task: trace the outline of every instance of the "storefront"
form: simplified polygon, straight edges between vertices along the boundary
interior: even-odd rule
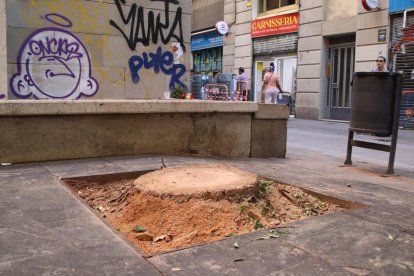
[[[402,73],[404,77],[403,92],[400,111],[400,127],[405,128],[414,128],[414,1],[390,1],[391,29],[391,40],[389,53],[390,61],[389,63],[392,71]]]
[[[191,40],[191,48],[193,59],[193,69],[195,73],[200,74],[212,74],[213,71],[222,72],[223,54],[223,35],[219,33],[215,30],[210,31],[192,35]]]
[[[276,71],[280,78],[280,83],[283,90],[289,92],[293,95],[296,90],[297,45],[299,17],[297,12],[288,14],[267,17],[261,19],[253,20],[251,24],[251,36],[253,40],[253,91],[255,101],[259,101],[261,97],[261,90],[264,72],[265,68],[270,68],[271,63],[273,63]]]

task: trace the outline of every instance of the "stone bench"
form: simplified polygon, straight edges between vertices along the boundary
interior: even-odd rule
[[[281,105],[260,104],[253,102],[230,102],[187,100],[79,100],[74,101],[60,100],[6,100],[0,103],[0,123],[2,135],[0,135],[0,162],[14,163],[124,155],[155,154],[177,155],[190,154],[207,156],[242,157],[284,157],[286,150],[287,122],[289,111],[287,106]]]

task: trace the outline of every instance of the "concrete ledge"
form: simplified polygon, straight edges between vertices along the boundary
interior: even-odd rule
[[[248,112],[250,113],[258,111],[258,103],[252,102],[232,102],[189,100],[176,100],[172,99],[170,100],[77,100],[12,100],[0,102],[0,116],[15,116],[38,115],[69,115],[92,114],[113,114],[162,113],[189,113],[193,112],[202,113],[218,112],[229,113],[244,113]]]
[[[285,119],[287,120],[289,116],[289,107],[285,105],[265,104],[258,104],[258,110],[259,111],[255,112],[254,118],[257,119]]]
[[[289,111],[286,105],[267,105],[250,102],[231,102],[184,100],[160,100],[72,101],[56,100],[50,101],[16,100],[0,102],[0,124],[3,130],[0,140],[0,162],[15,163],[125,155],[152,154],[192,154],[206,156],[245,157],[284,157],[286,150],[287,119]]]
[[[252,133],[251,158],[256,158],[285,157],[286,153],[287,135],[287,120],[252,120]]]

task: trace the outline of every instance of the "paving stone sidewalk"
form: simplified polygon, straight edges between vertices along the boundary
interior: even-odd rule
[[[368,162],[355,162],[356,167],[342,167],[343,158],[304,149],[290,149],[286,159],[229,159],[174,156],[140,156],[115,157],[22,164],[0,167],[0,275],[414,275],[414,173],[408,169],[398,170],[400,177],[380,177],[386,167]],[[146,257],[101,220],[69,190],[59,182],[59,178],[158,169],[162,158],[167,166],[200,163],[227,163],[272,179],[312,190],[316,192],[367,205],[367,208],[339,212],[290,224],[291,234],[268,240],[257,240],[266,230],[203,245],[150,257]],[[238,250],[232,245],[237,241]]]

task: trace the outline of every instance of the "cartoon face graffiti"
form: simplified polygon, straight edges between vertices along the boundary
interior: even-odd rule
[[[61,99],[77,99],[83,96],[92,96],[98,91],[98,83],[91,75],[91,65],[90,58],[82,42],[71,33],[63,29],[50,27],[41,29],[30,35],[21,46],[17,60],[18,72],[10,79],[10,86],[13,93],[20,98],[24,98],[33,97],[37,99],[46,99],[50,98]]]

